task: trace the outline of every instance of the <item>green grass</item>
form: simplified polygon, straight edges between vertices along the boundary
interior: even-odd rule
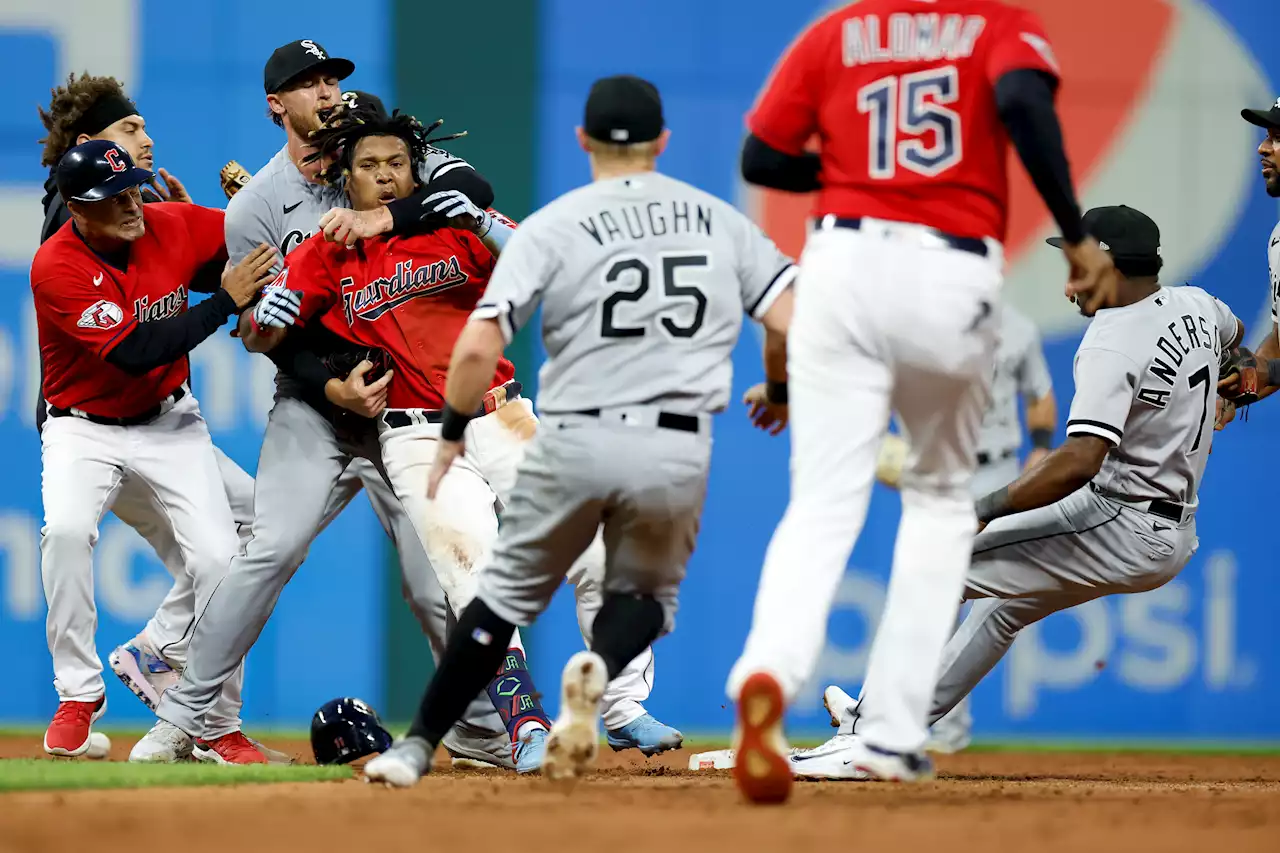
[[[0,761],[0,792],[55,790],[256,784],[332,781],[353,778],[351,768],[344,766],[294,766],[280,765],[224,766],[199,763],[147,765],[118,762],[96,762],[85,760],[15,759]]]

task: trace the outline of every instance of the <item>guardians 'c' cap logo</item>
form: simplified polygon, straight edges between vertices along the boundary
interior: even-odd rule
[[[113,147],[106,150],[104,156],[113,173],[119,173],[124,172],[128,167],[121,157],[121,152],[119,148]]]

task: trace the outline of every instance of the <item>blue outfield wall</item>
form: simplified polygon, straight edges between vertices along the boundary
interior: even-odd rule
[[[1277,626],[1276,544],[1265,538],[1266,522],[1246,523],[1243,515],[1261,518],[1279,464],[1267,441],[1280,424],[1280,408],[1263,404],[1249,418],[1217,436],[1201,497],[1199,552],[1179,578],[1155,592],[1094,602],[1029,629],[973,697],[978,736],[1280,739],[1280,630]],[[1163,226],[1169,284],[1192,280],[1228,301],[1251,328],[1250,341],[1263,329],[1268,285],[1265,248],[1278,211],[1261,186],[1254,149],[1261,137],[1238,118],[1241,106],[1270,104],[1280,69],[1261,6],[1249,0],[1139,0],[1128,15],[1078,16],[1081,21],[1150,32],[1157,20],[1164,26],[1147,59],[1114,86],[1089,50],[1097,32],[1065,32],[1051,0],[1031,2],[1044,16],[1068,77],[1086,99],[1066,127],[1072,142],[1096,142],[1096,162],[1080,170],[1086,205],[1126,203],[1149,211]],[[591,80],[609,73],[632,72],[653,80],[662,92],[673,140],[660,168],[727,199],[750,201],[735,173],[745,114],[775,59],[799,30],[828,6],[815,0],[783,4],[755,0],[653,1],[637,16],[576,0],[549,0],[543,24],[540,203],[590,178],[572,134]],[[748,628],[762,554],[787,497],[787,444],[751,430],[738,404],[717,420],[711,484],[698,549],[688,571],[676,632],[657,644],[656,688],[649,708],[685,730],[727,732],[733,721],[722,687]],[[829,732],[820,692],[827,682],[857,690],[882,601],[899,511],[896,493],[877,487],[867,525],[840,590],[819,670],[790,717],[793,731]],[[1011,255],[1008,297],[1035,317],[1042,328],[1062,413],[1072,393],[1071,362],[1082,328],[1061,298],[1062,261],[1036,247],[1052,232],[1046,219]],[[581,646],[567,588],[537,629],[535,673],[550,693],[564,657]],[[760,375],[758,339],[747,330],[735,354],[735,398]],[[1088,97],[1111,109],[1122,94],[1131,100],[1113,127],[1090,115]]]
[[[255,171],[283,144],[283,133],[267,119],[261,69],[274,47],[291,39],[312,38],[358,65],[349,85],[390,96],[391,66],[386,42],[389,8],[382,0],[362,2],[356,15],[349,4],[323,2],[301,11],[296,4],[239,0],[103,0],[48,3],[37,0],[8,0],[0,6],[0,56],[9,82],[10,108],[0,120],[0,230],[6,234],[0,247],[0,442],[10,451],[6,477],[0,483],[0,641],[10,652],[0,695],[0,723],[46,722],[57,705],[44,630],[45,606],[40,578],[40,447],[33,423],[39,368],[28,273],[42,218],[38,140],[44,135],[36,110],[70,70],[117,75],[138,103],[156,145],[156,162],[183,180],[197,202],[224,208],[217,172],[229,158]],[[345,692],[375,700],[382,695],[382,581],[385,539],[363,497],[318,540],[306,564],[283,593],[274,616],[250,657],[245,694],[247,717],[259,725],[303,726],[320,703]],[[194,387],[217,444],[251,473],[256,469],[261,434],[274,386],[271,363],[251,356],[222,330],[193,355]],[[104,661],[111,648],[133,636],[165,594],[169,577],[141,538],[110,514],[103,522],[95,563],[99,653]],[[150,713],[106,670],[111,723],[143,723]],[[229,38],[228,22],[243,22]]]

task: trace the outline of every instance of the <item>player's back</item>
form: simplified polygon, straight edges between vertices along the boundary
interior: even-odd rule
[[[1108,456],[1094,482],[1105,491],[1138,500],[1163,499],[1194,506],[1214,435],[1216,387],[1222,349],[1235,339],[1240,323],[1226,306],[1197,286],[1164,287],[1145,299],[1132,305],[1099,311],[1081,343],[1077,359],[1087,358],[1086,352],[1111,358],[1113,376],[1077,375],[1077,395],[1086,391],[1082,386],[1111,387],[1128,398],[1128,413],[1117,437],[1115,424],[1095,423],[1096,434],[1119,440],[1119,444]]]
[[[919,222],[959,236],[1003,239],[1006,227],[1008,138],[996,109],[995,82],[1007,71],[1030,68],[1057,75],[1056,63],[1039,21],[1029,11],[995,0],[862,0],[827,15],[797,39],[748,120],[752,132],[770,146],[791,153],[814,131],[819,135],[822,185],[814,213]]]
[[[730,355],[739,335],[744,310],[757,317],[793,277],[791,263],[749,219],[726,203],[690,185],[655,172],[598,181],[561,197],[528,219],[522,227],[558,259],[558,268],[542,296],[544,342],[548,356],[540,375],[540,409],[549,412],[659,403],[679,413],[717,412],[727,406],[732,374]]]

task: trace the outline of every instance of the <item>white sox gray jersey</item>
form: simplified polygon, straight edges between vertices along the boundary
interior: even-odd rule
[[[1273,324],[1280,323],[1280,223],[1278,223],[1271,233],[1268,244],[1268,258],[1271,288],[1272,310],[1272,318]]]
[[[1023,438],[1019,414],[1019,396],[1029,400],[1041,399],[1052,390],[1052,382],[1045,359],[1038,330],[1030,318],[1006,303],[1001,308],[1001,321],[995,369],[990,390],[990,402],[983,419],[979,436],[978,453],[994,459],[1016,451],[1021,446]]]
[[[549,414],[631,405],[661,405],[683,413],[719,412],[727,405],[732,375],[730,353],[738,338],[744,306],[750,315],[759,319],[796,274],[792,263],[753,222],[722,200],[658,172],[596,182],[569,193],[529,217],[506,246],[475,317],[498,317],[508,341],[541,304],[544,342],[548,357],[540,372],[539,409]]]
[[[675,617],[677,589],[696,538],[710,455],[710,415],[728,405],[731,377],[730,355],[740,332],[743,312],[760,319],[796,275],[790,260],[746,217],[726,203],[683,182],[652,172],[599,181],[566,194],[527,219],[506,245],[474,318],[497,318],[508,340],[540,304],[547,359],[540,375],[541,426],[522,463],[491,563],[480,573],[478,594],[501,618],[525,626],[544,609],[572,561],[587,548],[602,521],[609,553],[605,592],[653,595],[664,607],[668,631]]]
[[[1021,629],[1053,613],[1105,595],[1140,592],[1160,587],[1178,574],[1196,551],[1196,494],[1212,444],[1217,375],[1220,352],[1237,338],[1240,323],[1227,306],[1196,286],[1166,287],[1131,305],[1097,311],[1075,358],[1075,393],[1066,430],[1069,436],[1098,436],[1113,446],[1092,483],[1049,506],[997,519],[976,537],[964,596],[973,606],[946,646],[929,721],[939,721],[998,663]],[[847,732],[814,750],[802,751],[790,759],[797,776],[838,776],[847,747]],[[881,691],[869,677],[856,713],[866,714]]]

